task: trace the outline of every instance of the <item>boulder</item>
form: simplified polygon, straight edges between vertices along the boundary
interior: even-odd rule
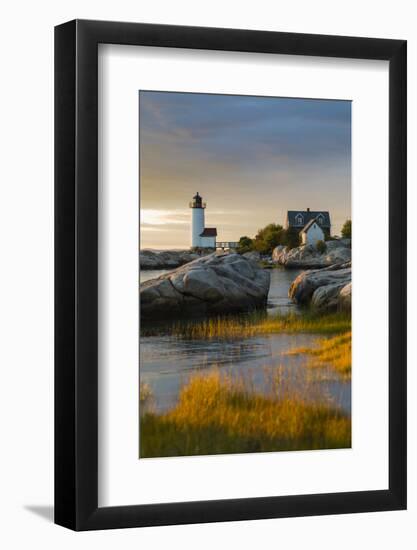
[[[326,241],[327,250],[331,250],[337,248],[343,247],[346,248],[351,248],[351,240],[349,239],[338,239],[336,240]]]
[[[351,310],[352,290],[352,284],[351,282],[341,289],[339,296],[339,308],[343,310],[349,311]]]
[[[311,306],[318,310],[325,311],[329,311],[337,309],[349,310],[351,302],[351,263],[334,265],[330,267],[317,270],[306,271],[302,273],[294,280],[289,289],[289,297],[295,302],[300,305]]]
[[[275,262],[280,263],[280,259],[281,255],[286,249],[286,247],[282,245],[277,245],[279,246],[275,247],[272,253],[272,261]]]
[[[259,252],[255,251],[249,251],[251,252],[247,252],[242,255],[244,257],[255,262],[257,262],[261,261],[261,256]]]
[[[200,257],[198,254],[185,250],[168,250],[164,251],[148,250],[142,250],[140,253],[140,268],[145,270],[168,269],[173,269],[190,262]]]
[[[179,268],[156,279],[148,280],[140,285],[141,320],[159,320],[174,316],[181,317],[189,317],[216,314],[238,313],[254,309],[266,307],[270,281],[270,274],[261,268],[254,262],[238,254],[222,253],[214,253],[193,261]]]
[[[314,292],[311,299],[311,305],[314,309],[322,311],[331,311],[339,309],[340,298],[340,294],[344,287],[344,285],[337,282],[334,283],[318,287]]]
[[[281,246],[276,247],[273,252],[272,257],[273,261],[282,265],[288,268],[294,268],[317,269],[327,267],[336,264],[344,263],[351,260],[351,250],[346,242],[343,240],[326,241],[326,250],[321,254],[314,245],[304,245],[291,249]]]

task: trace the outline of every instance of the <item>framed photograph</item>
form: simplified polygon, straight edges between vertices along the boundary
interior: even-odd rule
[[[86,530],[406,509],[406,41],[396,40],[75,20],[55,28],[55,242],[56,274],[55,374],[55,523],[76,530]]]

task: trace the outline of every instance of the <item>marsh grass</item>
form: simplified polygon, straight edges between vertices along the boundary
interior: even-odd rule
[[[230,339],[251,337],[263,334],[284,333],[309,333],[332,334],[345,332],[351,329],[351,316],[347,313],[317,314],[310,312],[304,312],[300,314],[280,314],[268,316],[263,313],[255,313],[239,316],[226,316],[212,317],[199,321],[191,321],[177,322],[170,327],[169,335],[184,339],[202,339],[206,340],[215,339]],[[150,336],[158,333],[159,328],[142,327],[141,336]]]
[[[140,454],[142,458],[153,457],[296,450],[340,448],[351,447],[351,424],[349,415],[344,414],[339,408],[327,402],[313,402],[296,393],[287,391],[278,368],[266,395],[257,393],[252,383],[215,371],[207,375],[194,375],[182,389],[177,404],[171,411],[159,415],[148,411],[142,415],[140,425]]]
[[[154,404],[154,397],[151,386],[147,383],[141,382],[140,385],[139,394],[140,410],[150,412],[153,410]]]
[[[305,347],[301,348],[297,348],[288,352],[288,355],[297,355],[302,354],[309,355],[310,359],[306,365],[310,367],[325,367],[329,366],[335,369],[343,378],[351,378],[351,340],[352,336],[350,331],[330,338],[317,340],[315,347],[309,348]]]

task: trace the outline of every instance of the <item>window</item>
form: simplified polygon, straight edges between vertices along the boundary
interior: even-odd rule
[[[296,219],[296,225],[303,225],[303,216],[301,214],[297,214]]]

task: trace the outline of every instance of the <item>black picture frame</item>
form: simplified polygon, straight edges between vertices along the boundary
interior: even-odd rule
[[[76,530],[85,530],[332,514],[406,509],[406,83],[406,41],[212,28],[205,28],[97,21],[74,20],[55,27],[55,523]],[[98,507],[98,313],[98,44],[117,44],[346,58],[385,60],[389,63],[389,489],[329,494],[317,494],[111,507]]]

